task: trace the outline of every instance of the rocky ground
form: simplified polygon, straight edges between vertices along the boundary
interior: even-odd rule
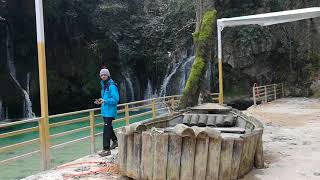
[[[247,180],[290,180],[307,180],[320,179],[320,99],[298,98],[284,98],[268,103],[249,108],[245,113],[255,116],[263,122],[265,126],[263,141],[264,141],[265,169],[255,169],[242,179]],[[48,179],[52,180],[73,179],[91,180],[104,179],[121,179],[118,174],[116,166],[112,164],[110,169],[107,164],[92,163],[92,164],[74,165],[70,167],[59,167],[54,170],[45,172],[25,178],[25,180],[31,180]],[[97,155],[88,156],[71,163],[72,164],[80,162],[103,162],[112,163],[117,162],[117,152],[115,149],[110,157],[102,158]],[[107,167],[104,171],[90,175],[77,177],[75,174],[92,170],[98,170]]]

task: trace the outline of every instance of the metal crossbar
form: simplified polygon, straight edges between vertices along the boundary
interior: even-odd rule
[[[257,101],[262,101],[260,102],[266,103],[270,101],[278,99],[285,96],[284,91],[284,84],[282,83],[278,83],[280,84],[274,84],[259,86],[253,86],[252,89],[252,93],[253,97],[254,105],[257,105]]]

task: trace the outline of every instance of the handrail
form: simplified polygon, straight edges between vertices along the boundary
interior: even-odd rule
[[[70,141],[59,144],[46,147],[44,148],[53,149],[62,147],[67,145],[85,140],[90,139],[91,145],[91,153],[96,152],[95,147],[95,137],[102,134],[102,132],[95,132],[96,128],[104,125],[104,123],[95,123],[95,119],[102,116],[99,114],[95,114],[95,112],[100,110],[100,108],[93,108],[77,111],[64,113],[60,114],[50,115],[49,119],[64,117],[75,115],[83,114],[88,113],[83,117],[75,118],[71,118],[68,120],[52,123],[47,126],[41,126],[41,119],[44,117],[40,117],[4,124],[0,124],[0,128],[23,124],[27,123],[38,122],[37,126],[14,131],[0,134],[0,139],[22,134],[38,131],[40,128],[44,128],[45,130],[50,132],[51,128],[61,127],[72,124],[84,122],[90,122],[90,125],[74,129],[68,131],[50,135],[46,138],[50,141],[54,138],[66,136],[71,134],[88,130],[90,131],[89,136],[84,137]],[[125,122],[127,126],[132,119],[142,117],[151,114],[151,116],[146,119],[143,119],[143,121],[152,120],[161,117],[166,116],[171,114],[172,112],[169,109],[175,108],[176,104],[181,100],[182,95],[174,95],[170,96],[167,96],[132,102],[117,105],[118,109],[118,113],[123,113],[126,115],[113,121],[114,123]],[[6,152],[21,147],[39,142],[41,147],[42,142],[40,141],[41,137],[38,138],[10,145],[5,146],[0,148],[0,152]],[[0,164],[4,164],[36,154],[40,152],[45,149],[41,149],[4,160],[0,161]],[[141,110],[137,114],[131,115],[128,113],[136,110]],[[158,113],[162,110],[168,110],[170,111],[163,114]],[[220,93],[211,93],[210,96],[218,96]],[[217,98],[213,97],[214,101]],[[39,132],[39,137],[41,134]]]
[[[39,138],[35,139],[19,143],[18,143],[11,145],[3,147],[0,148],[0,153],[5,152],[16,149],[20,147],[32,144],[39,142]]]
[[[15,125],[28,123],[33,122],[37,122],[42,118],[33,118],[31,119],[23,120],[15,122],[8,123],[2,124],[0,124],[0,128],[7,127]]]
[[[88,115],[87,117],[79,118],[71,120],[64,121],[50,124],[49,125],[50,128],[57,127],[59,126],[72,124],[82,122],[89,120],[89,119]]]
[[[38,125],[37,127],[28,128],[20,130],[10,132],[6,133],[0,134],[0,139],[3,138],[9,137],[22,134],[35,131],[39,130],[39,129]]]
[[[79,128],[72,130],[64,132],[51,135],[50,134],[50,138],[55,138],[71,134],[83,131],[90,129],[90,126],[85,126],[87,127]]]
[[[280,84],[274,84],[259,86],[255,86],[256,84],[252,87],[252,93],[253,97],[254,105],[257,105],[257,101],[260,100],[262,100],[262,102],[266,103],[270,100],[275,100],[280,97],[284,97],[284,84],[282,83],[278,83]],[[270,99],[269,97],[274,97]]]

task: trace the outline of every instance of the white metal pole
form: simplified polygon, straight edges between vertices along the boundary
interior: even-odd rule
[[[41,118],[39,122],[39,127],[40,145],[42,164],[42,170],[46,170],[50,168],[50,145],[49,138],[50,140],[49,133],[49,121],[48,114],[49,116],[48,108],[48,104],[47,81],[46,64],[45,47],[45,43],[44,26],[43,9],[43,5],[42,0],[35,0],[36,23],[37,35],[38,56],[39,80],[40,90],[41,112]]]

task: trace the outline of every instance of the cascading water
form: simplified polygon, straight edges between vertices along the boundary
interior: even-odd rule
[[[150,80],[148,80],[147,90],[146,88],[144,95],[144,99],[151,99],[153,97],[152,88]]]
[[[33,117],[32,107],[32,103],[30,99],[29,94],[26,92],[28,91],[22,90],[24,94],[24,106],[23,113],[24,117],[29,118]]]
[[[166,76],[161,87],[160,94],[161,97],[166,95],[166,91],[170,80],[175,73],[176,73],[178,68],[179,68],[179,64],[175,66],[170,74]],[[170,68],[170,67],[171,66],[167,67]]]
[[[13,44],[10,29],[8,21],[6,24],[7,37],[6,41],[7,59],[7,63],[9,70],[9,74],[13,81],[16,85],[21,93],[24,99],[23,106],[23,115],[25,118],[29,118],[33,117],[32,107],[32,103],[30,99],[29,93],[30,89],[29,91],[30,74],[28,72],[27,77],[27,91],[22,88],[16,77],[16,70],[13,55]],[[6,116],[8,116],[8,112],[6,112]]]
[[[173,61],[171,65],[169,65],[167,70],[167,74],[165,77],[160,90],[160,96],[165,96],[169,94],[170,94],[170,95],[177,94],[182,94],[184,88],[193,63],[195,56],[194,58],[193,48],[190,48],[191,52],[190,54],[187,50],[183,50],[179,53],[175,59],[178,59],[178,63],[174,63],[177,61]],[[170,91],[168,94],[168,90],[170,90]]]
[[[195,56],[190,56],[192,57],[189,57],[185,63],[181,66],[181,77],[179,87],[179,94],[182,94],[188,78],[191,68],[195,58]]]
[[[134,99],[134,91],[133,84],[130,78],[130,76],[128,72],[124,73],[123,74],[123,75],[126,81],[126,87],[128,87],[130,92],[131,99],[129,100],[128,101],[128,102],[133,101],[134,101],[135,97]]]

